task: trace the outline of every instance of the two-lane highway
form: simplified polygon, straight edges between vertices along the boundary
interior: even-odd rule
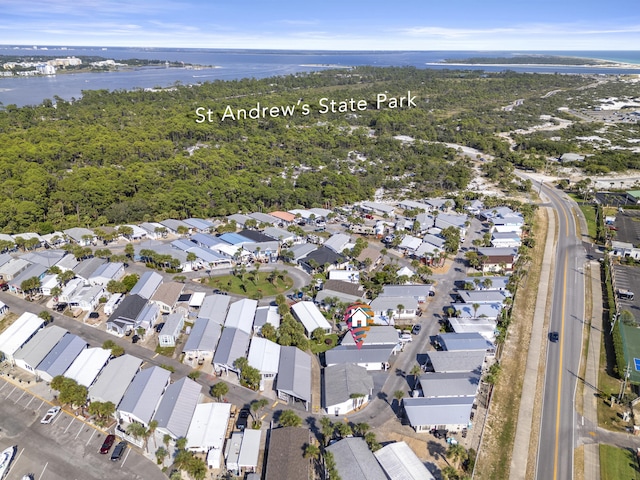
[[[577,227],[571,201],[555,189],[545,186],[542,191],[549,199],[557,215],[558,230],[555,269],[549,325],[549,332],[558,332],[558,342],[549,341],[546,360],[546,372],[537,460],[536,477],[541,480],[573,479],[573,453],[575,446],[574,436],[576,419],[574,398],[581,354],[585,298],[583,265],[586,259],[580,233]]]

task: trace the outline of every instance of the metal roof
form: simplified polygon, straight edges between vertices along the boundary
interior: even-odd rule
[[[444,351],[429,351],[428,354],[429,359],[435,372],[480,372],[485,356],[485,351]]]
[[[457,317],[468,318],[478,318],[483,316],[492,319],[496,319],[503,307],[503,303],[487,303],[473,302],[471,303],[452,303],[451,306],[457,313]],[[478,308],[474,309],[473,304],[476,303]]]
[[[184,220],[184,223],[190,226],[191,227],[201,230],[207,230],[215,225],[212,223],[206,220],[198,218],[188,218]]]
[[[341,233],[336,233],[325,241],[323,245],[328,248],[337,253],[340,253],[346,246],[350,242],[351,238],[349,235]]]
[[[317,328],[330,331],[332,327],[313,302],[306,301],[295,303],[291,308],[295,316],[303,325],[306,331],[310,334]]]
[[[211,449],[222,449],[226,438],[226,434],[231,412],[231,403],[204,403],[206,404],[197,404],[189,426],[187,436],[187,444],[186,449],[196,451],[205,452]]]
[[[264,306],[256,308],[256,313],[254,321],[254,328],[263,326],[268,322],[276,328],[280,325],[281,317],[278,311],[278,307],[274,305]]]
[[[249,239],[239,234],[235,233],[226,233],[219,236],[219,238],[230,245],[239,246],[244,243],[250,243],[252,239]]]
[[[220,338],[222,331],[221,325],[214,321],[206,318],[198,318],[194,323],[189,336],[183,348],[183,352],[209,352],[213,353]]]
[[[124,268],[124,264],[119,262],[111,262],[101,265],[91,274],[90,279],[94,279],[97,277],[103,277],[106,279],[118,279]]]
[[[428,373],[420,376],[420,382],[423,392],[423,397],[447,397],[470,396],[475,397],[480,383],[480,373],[468,372],[463,372],[459,373]]]
[[[183,378],[168,386],[157,408],[153,418],[158,422],[157,428],[166,431],[175,438],[184,437],[186,436],[197,405],[200,398],[201,390],[201,385],[186,377]]]
[[[94,257],[86,260],[81,261],[73,270],[76,276],[86,280],[88,280],[97,269],[107,261],[105,259],[101,258]]]
[[[378,295],[381,297],[400,297],[404,296],[418,298],[422,298],[427,297],[429,293],[433,288],[431,285],[384,285],[382,292]]]
[[[111,402],[117,407],[131,382],[142,364],[142,360],[129,354],[126,354],[119,357],[112,359],[102,370],[98,378],[89,389],[89,397],[91,401]]]
[[[128,413],[139,420],[144,424],[148,424],[151,419],[165,388],[169,381],[171,373],[169,371],[157,366],[154,366],[137,373],[133,380],[127,389],[118,408],[119,411]]]
[[[434,477],[415,453],[403,440],[386,445],[374,453],[374,455],[386,473],[390,480],[435,480]]]
[[[249,334],[252,332],[254,318],[258,302],[252,299],[243,299],[231,304],[228,311],[224,324],[224,328],[237,328]]]
[[[277,390],[282,391],[288,394],[305,401],[310,401],[311,397],[311,356],[296,347],[290,346],[282,346],[280,352],[279,369],[277,379]]]
[[[264,338],[258,337],[254,337],[251,342],[248,357],[248,361],[251,366],[257,369],[263,374],[277,374],[278,372],[281,346],[276,343]]]
[[[230,369],[234,369],[233,364],[235,360],[246,355],[247,350],[249,343],[249,334],[241,330],[234,328],[224,328],[218,347],[214,355],[213,363],[220,366],[226,366]]]
[[[83,350],[73,362],[64,374],[65,377],[74,379],[79,384],[88,387],[92,384],[111,356],[111,351],[101,348],[88,348]]]
[[[340,345],[325,352],[325,361],[327,366],[349,363],[360,364],[368,364],[383,363],[387,362],[393,351],[396,345],[368,345],[365,338],[365,344],[360,348],[354,345]]]
[[[231,298],[227,295],[214,294],[206,297],[205,298],[198,312],[198,318],[203,318],[210,319],[223,326],[226,317]]]
[[[454,425],[465,426],[469,423],[474,397],[441,397],[429,398],[420,397],[416,398],[404,398],[403,403],[404,409],[412,426],[445,425]]]
[[[224,241],[213,235],[204,233],[197,233],[191,236],[191,241],[196,244],[203,245],[208,248],[224,242]]]
[[[25,312],[6,329],[0,335],[0,352],[3,352],[12,361],[13,355],[31,338],[35,335],[38,330],[44,325],[44,320],[33,313]]]
[[[367,332],[366,330],[366,335],[363,340],[365,345],[387,345],[396,346],[399,341],[399,334],[393,326],[371,326]],[[340,345],[355,345],[355,341],[353,335],[347,334],[342,339]]]
[[[174,313],[167,315],[163,328],[159,333],[160,337],[166,335],[176,338],[179,334],[184,324],[184,316],[180,313]]]
[[[487,304],[504,303],[505,298],[509,296],[507,291],[495,290],[460,290],[458,293],[464,303],[471,304],[475,303],[480,304]]]
[[[324,370],[323,395],[322,405],[325,408],[342,403],[350,399],[352,394],[370,395],[374,385],[371,377],[365,368],[352,364],[342,364],[326,367]]]
[[[296,237],[296,234],[288,231],[284,229],[276,227],[267,227],[263,232],[264,235],[275,240],[280,241],[290,239]]]
[[[72,334],[68,334],[61,339],[37,367],[36,371],[44,378],[48,377],[53,378],[64,373],[82,351],[87,348],[87,342],[77,335]]]
[[[342,478],[352,480],[387,480],[386,475],[370,450],[362,437],[347,437],[327,447],[326,450],[333,454],[338,473]]]
[[[248,216],[256,220],[261,223],[276,224],[280,223],[280,219],[277,218],[269,214],[267,214],[259,212],[255,212],[253,213],[249,213]]]
[[[33,338],[32,338],[14,354],[14,359],[18,360],[32,368],[35,369],[39,364],[63,337],[68,331],[55,325],[39,330]]]
[[[485,351],[494,348],[494,345],[478,333],[445,333],[437,335],[437,339],[444,349],[451,351],[460,350],[476,350]]]
[[[240,468],[257,467],[261,441],[262,430],[246,429],[245,428],[239,455],[237,462]]]

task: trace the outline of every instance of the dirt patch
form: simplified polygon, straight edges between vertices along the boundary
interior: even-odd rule
[[[518,290],[512,313],[512,322],[500,357],[501,371],[499,379],[494,388],[489,412],[475,471],[475,478],[482,479],[508,478],[518,417],[528,350],[539,283],[548,227],[547,211],[537,210],[534,230],[535,246],[530,255],[532,262],[527,270],[527,274]],[[532,439],[531,445],[537,445],[537,430]],[[529,462],[530,467],[536,463]],[[536,425],[535,417],[532,424]],[[527,479],[531,477],[527,472]],[[539,416],[539,411],[534,414]],[[536,404],[542,403],[536,400]]]

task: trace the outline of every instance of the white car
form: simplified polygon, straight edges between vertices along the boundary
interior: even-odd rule
[[[57,415],[60,411],[61,408],[58,406],[56,406],[49,409],[41,420],[40,424],[49,424]]]

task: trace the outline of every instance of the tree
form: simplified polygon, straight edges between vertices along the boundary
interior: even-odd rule
[[[156,450],[155,454],[157,460],[157,464],[160,465],[164,462],[164,459],[168,456],[169,452],[168,451],[165,447],[161,446]]]
[[[196,380],[200,377],[202,372],[197,370],[194,370],[187,375],[188,377],[189,378],[195,381]]]
[[[302,419],[292,410],[285,410],[281,412],[278,420],[279,424],[284,427],[296,427],[302,425]]]
[[[372,432],[367,432],[364,436],[364,440],[365,440],[369,448],[373,453],[381,448],[381,446],[377,441],[375,434]]]
[[[412,368],[410,372],[410,373],[414,378],[414,390],[416,389],[419,381],[419,377],[423,372],[421,367],[419,364],[415,364]]]
[[[271,341],[276,342],[277,340],[277,333],[275,327],[271,324],[269,323],[265,323],[261,328],[260,332],[263,338],[265,338]]]
[[[319,327],[315,329],[311,332],[311,337],[315,342],[320,343],[324,340],[325,336],[325,332],[323,328]]]
[[[465,448],[460,444],[451,444],[448,449],[446,453],[446,457],[452,459],[456,465],[458,465],[463,462],[467,459],[467,452]]]
[[[124,354],[124,348],[121,346],[117,344],[112,340],[108,340],[103,343],[102,348],[109,350],[111,350],[111,355],[114,357],[118,357]]]
[[[126,275],[121,281],[124,286],[126,290],[125,294],[126,293],[129,293],[137,283],[139,279],[139,275],[135,274],[129,274],[131,275]]]
[[[42,319],[47,323],[51,322],[53,319],[53,317],[51,313],[45,310],[43,311],[41,311],[38,315],[38,317]]]
[[[75,273],[71,270],[67,270],[58,274],[56,278],[58,282],[59,283],[63,286],[67,286],[66,285],[71,279],[75,278]]]
[[[240,357],[234,361],[234,367],[240,370],[240,384],[255,391],[259,389],[261,379],[261,375],[259,370],[254,367],[250,366],[246,357]]]
[[[335,424],[335,431],[340,438],[344,438],[353,434],[352,428],[351,427],[348,423],[344,422],[339,422]]]
[[[138,422],[132,422],[127,426],[126,431],[127,434],[132,436],[137,439],[140,438],[145,437],[147,433],[147,430],[144,425]]]
[[[219,401],[228,393],[229,389],[227,384],[221,381],[218,382],[211,387],[211,395],[213,396]]]
[[[34,276],[25,280],[21,282],[20,288],[24,294],[29,294],[33,293],[33,291],[41,289],[41,282],[39,278]]]
[[[320,420],[320,426],[321,426],[320,430],[323,437],[324,443],[327,446],[329,442],[333,437],[335,429],[333,422],[327,417],[323,416]]]
[[[304,448],[304,452],[303,454],[304,458],[309,458],[313,460],[315,460],[319,458],[320,454],[320,450],[318,446],[311,444],[307,444]]]
[[[135,250],[133,244],[129,243],[125,246],[124,251],[125,255],[129,258],[132,260],[135,254]]]
[[[362,422],[355,425],[354,424],[353,430],[355,435],[364,437],[365,435],[370,429],[371,428],[369,424]]]
[[[253,411],[252,416],[256,419],[261,409],[265,407],[269,404],[269,400],[262,398],[264,399],[254,400],[250,405],[250,406],[252,413]]]
[[[404,397],[405,394],[404,391],[400,390],[396,390],[393,395],[394,397],[397,401],[399,406],[401,401]]]

